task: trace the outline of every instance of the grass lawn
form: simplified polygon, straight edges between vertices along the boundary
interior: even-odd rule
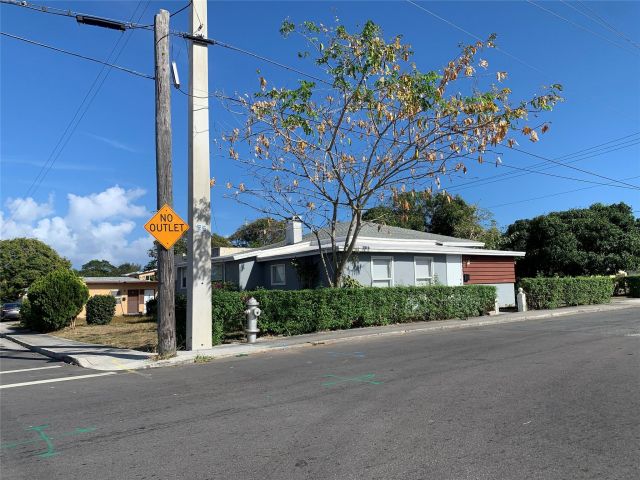
[[[138,316],[115,316],[109,325],[87,325],[85,319],[77,319],[75,328],[68,327],[52,333],[52,335],[82,342],[100,344],[123,348],[127,348],[151,352],[157,352],[157,323],[150,321],[150,317]]]

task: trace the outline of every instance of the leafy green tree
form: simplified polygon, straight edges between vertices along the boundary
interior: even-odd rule
[[[232,247],[233,245],[230,240],[229,240],[223,236],[220,235],[212,232],[211,235],[211,246],[214,247]]]
[[[283,241],[285,237],[286,222],[283,220],[276,220],[272,218],[267,217],[263,218],[259,218],[238,228],[229,238],[233,245],[237,247],[243,247],[256,248]]]
[[[126,262],[116,267],[106,260],[100,260],[94,259],[82,265],[81,269],[78,272],[79,275],[85,277],[98,277],[121,276],[133,272],[140,271],[142,267],[138,264]]]
[[[164,248],[156,241],[154,241],[154,246],[147,251],[150,260],[144,267],[144,271],[152,270],[157,268],[157,247]],[[187,255],[187,236],[183,235],[174,245],[174,253],[177,257],[177,255]]]
[[[94,259],[82,265],[81,269],[78,272],[79,275],[85,277],[102,277],[113,276],[115,275],[116,267],[106,260],[100,260]]]
[[[134,272],[138,272],[142,270],[142,265],[135,263],[125,262],[116,267],[114,272],[116,276],[119,276]]]
[[[505,248],[527,252],[526,256],[517,262],[516,271],[519,277],[565,275],[571,276],[612,274],[620,270],[632,270],[640,268],[640,227],[633,215],[631,207],[623,203],[608,205],[597,203],[587,208],[555,212],[526,220],[518,220],[507,228],[503,240]]]
[[[501,241],[501,233],[493,219],[493,214],[487,210],[468,203],[459,195],[451,196],[445,193],[440,193],[432,195],[429,191],[419,193],[415,192],[405,192],[381,205],[369,209],[363,216],[365,220],[421,231],[484,242],[487,248],[499,248]]]
[[[332,286],[340,286],[344,269],[353,253],[363,223],[363,213],[380,199],[396,197],[405,191],[439,188],[443,179],[455,172],[465,173],[470,162],[499,161],[496,150],[515,145],[514,131],[535,142],[549,128],[538,116],[560,101],[561,85],[552,85],[543,93],[522,101],[512,100],[511,89],[499,84],[508,76],[503,70],[487,75],[488,63],[481,55],[495,46],[495,35],[462,48],[458,56],[444,65],[422,72],[412,60],[413,51],[400,34],[385,40],[381,27],[368,20],[359,31],[349,31],[341,24],[329,26],[308,21],[299,26],[285,20],[280,31],[285,36],[295,36],[307,43],[300,56],[309,60],[319,81],[300,80],[298,88],[270,86],[268,79],[260,77],[261,91],[252,96],[239,95],[233,103],[234,113],[241,111],[246,115],[245,125],[223,136],[229,144],[228,155],[244,169],[246,182],[226,183],[232,197],[272,218],[289,218],[295,215],[318,238],[325,235],[330,246],[318,250],[324,272]],[[335,224],[344,220],[349,224],[344,242]],[[530,117],[539,127],[525,124]]]
[[[82,279],[69,269],[59,269],[51,272],[34,282],[29,289],[27,308],[21,312],[28,327],[38,331],[46,332],[60,329],[70,325],[71,321],[80,313],[89,296],[89,291]]]
[[[32,283],[53,270],[61,268],[70,268],[71,264],[68,260],[60,257],[56,251],[40,240],[23,238],[18,238],[9,240],[0,240],[0,299],[4,302],[18,299],[25,293]]]

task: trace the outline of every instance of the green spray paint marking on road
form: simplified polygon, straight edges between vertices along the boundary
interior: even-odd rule
[[[326,386],[333,386],[342,383],[352,382],[361,383],[368,383],[374,385],[378,385],[384,383],[380,381],[376,381],[372,380],[375,376],[375,374],[366,374],[361,376],[351,377],[343,377],[335,375],[325,375],[325,377],[331,378],[335,378],[336,380],[325,382],[321,385]]]
[[[77,428],[72,431],[59,434],[54,437],[49,436],[43,431],[49,427],[49,425],[39,425],[41,426],[30,427],[26,429],[38,433],[39,438],[35,439],[9,443],[0,445],[0,449],[8,448],[8,449],[17,447],[23,445],[32,444],[41,442],[45,443],[47,450],[37,455],[42,458],[50,458],[60,453],[56,451],[52,441],[55,438],[64,437],[79,434],[92,432],[97,429],[95,427],[81,428]]]

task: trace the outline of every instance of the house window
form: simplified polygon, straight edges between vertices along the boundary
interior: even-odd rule
[[[276,264],[271,266],[271,285],[286,285],[286,280],[285,273],[286,269],[285,264]]]
[[[415,283],[416,286],[421,286],[433,284],[433,258],[429,257],[414,257]]]
[[[393,286],[393,257],[372,257],[371,261],[372,279],[372,286],[377,287],[388,287]]]
[[[184,267],[178,267],[178,276],[180,280],[180,284],[182,289],[185,289],[187,286],[187,281],[186,268]]]
[[[224,264],[213,264],[212,267],[212,281],[217,282],[224,282]]]

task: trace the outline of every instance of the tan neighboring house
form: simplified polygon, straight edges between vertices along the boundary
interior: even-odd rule
[[[116,315],[137,315],[146,313],[146,302],[150,299],[156,297],[157,291],[157,281],[153,280],[143,280],[126,276],[120,277],[82,277],[89,290],[90,297],[97,295],[113,295],[116,299]],[[86,311],[84,307],[79,316],[86,317]]]

